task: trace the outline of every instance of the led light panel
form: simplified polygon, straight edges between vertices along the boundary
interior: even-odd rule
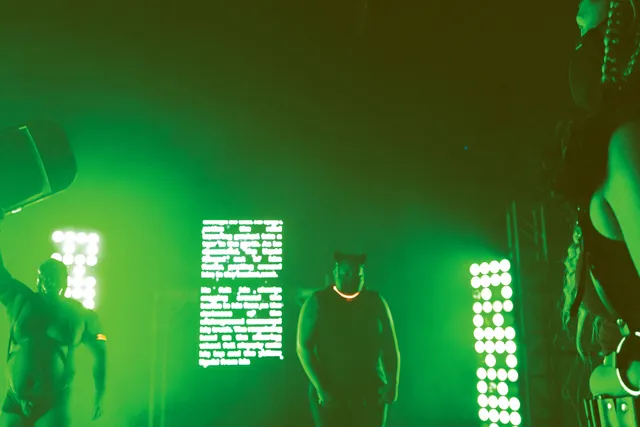
[[[96,304],[96,294],[97,282],[95,274],[95,270],[98,260],[100,238],[98,234],[94,232],[81,232],[70,230],[66,231],[58,230],[52,234],[52,240],[55,246],[56,250],[51,257],[62,262],[69,267],[68,286],[65,292],[65,297],[69,298],[73,298],[81,302],[87,309],[94,309]]]
[[[479,356],[479,365],[477,371],[477,385],[479,410],[478,414],[482,427],[520,426],[522,422],[518,386],[518,365],[515,323],[513,313],[514,307],[512,299],[512,277],[510,273],[511,264],[507,259],[500,261],[495,260],[471,265],[470,270],[474,302],[473,307],[474,314],[473,318],[475,345],[475,349]]]

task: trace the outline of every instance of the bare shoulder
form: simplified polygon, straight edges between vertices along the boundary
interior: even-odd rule
[[[310,306],[315,306],[319,304],[319,301],[321,297],[323,290],[315,290],[310,294],[305,303],[309,305]]]
[[[637,167],[640,163],[640,119],[626,122],[617,128],[613,133],[609,142],[609,176],[613,178],[624,175],[628,176],[628,173],[640,173]]]
[[[64,298],[63,302],[64,301],[67,307],[68,307],[80,317],[86,320],[91,318],[96,315],[94,311],[88,309],[79,301],[74,298]]]
[[[80,312],[83,313],[87,310],[81,302],[74,298],[68,297],[64,297],[63,301],[65,301],[67,305]]]
[[[89,321],[97,321],[99,318],[99,316],[97,312],[93,310],[88,309],[83,306],[84,317]]]
[[[301,314],[305,316],[312,316],[316,314],[319,308],[319,301],[320,291],[312,292],[302,305]]]
[[[375,291],[373,291],[373,296],[379,303],[386,312],[387,310],[388,312],[389,308],[388,304],[386,300],[379,292]]]

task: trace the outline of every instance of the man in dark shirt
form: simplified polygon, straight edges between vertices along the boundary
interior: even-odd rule
[[[96,313],[85,308],[78,301],[64,297],[67,281],[67,267],[57,260],[49,259],[42,264],[38,272],[36,292],[12,277],[6,269],[0,253],[0,302],[5,306],[11,326],[6,371],[9,384],[7,395],[2,406],[1,427],[66,427],[70,425],[69,410],[70,390],[75,371],[74,353],[79,344],[87,344],[95,357],[94,376],[96,390],[94,419],[101,417],[101,405],[105,390],[106,362],[106,339]],[[4,215],[0,212],[0,227]]]
[[[314,293],[303,305],[299,320],[297,342],[297,350],[302,365],[310,381],[310,396],[312,413],[317,427],[381,427],[385,425],[388,405],[396,401],[399,377],[399,351],[391,313],[386,302],[379,294],[364,287],[364,273],[365,255],[347,255],[337,252],[335,256],[334,280],[335,284]]]

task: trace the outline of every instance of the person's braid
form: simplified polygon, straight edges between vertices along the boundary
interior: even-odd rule
[[[637,59],[640,54],[640,27],[636,19],[636,13],[634,0],[624,4],[619,0],[610,0],[604,38],[604,54],[602,70],[602,82],[608,87],[616,91],[620,90],[629,79],[633,72]],[[633,34],[633,44],[629,45],[631,34]]]

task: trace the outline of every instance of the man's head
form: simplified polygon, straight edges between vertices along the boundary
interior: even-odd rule
[[[360,292],[364,285],[364,266],[367,256],[363,254],[361,255],[354,255],[344,254],[340,252],[335,252],[334,257],[335,261],[334,274],[335,285],[340,292],[344,294],[351,295]]]
[[[51,296],[58,296],[63,294],[67,286],[68,269],[66,265],[60,261],[50,258],[43,262],[38,270],[37,285],[38,292]]]
[[[583,36],[589,31],[594,29],[600,25],[604,21],[607,16],[609,2],[604,0],[582,0],[580,3],[578,13],[576,17],[576,21],[580,29]]]

